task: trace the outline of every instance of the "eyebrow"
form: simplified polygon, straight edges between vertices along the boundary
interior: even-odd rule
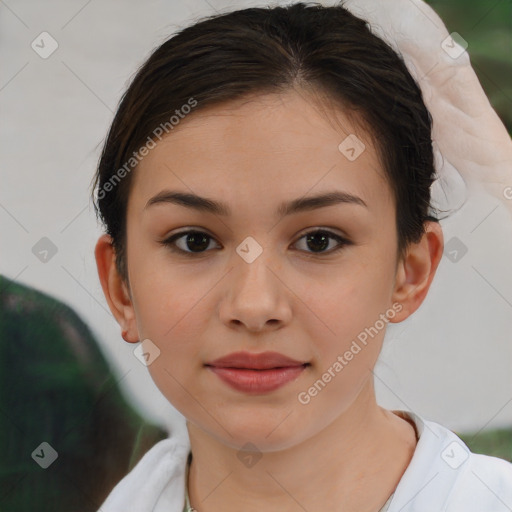
[[[314,196],[304,197],[281,203],[276,210],[276,215],[281,217],[302,212],[339,204],[353,204],[362,206],[368,208],[367,204],[359,197],[344,191],[333,191]],[[148,200],[143,210],[145,210],[150,206],[157,204],[168,203],[179,205],[202,212],[223,216],[231,216],[231,210],[227,204],[215,200],[199,196],[195,194],[169,190],[164,190]]]

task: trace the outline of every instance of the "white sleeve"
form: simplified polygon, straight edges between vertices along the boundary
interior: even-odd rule
[[[159,442],[146,453],[132,470],[118,483],[98,510],[98,512],[124,512],[128,511],[145,512],[182,512],[185,500],[184,494],[186,461],[190,447],[180,440],[169,438]]]

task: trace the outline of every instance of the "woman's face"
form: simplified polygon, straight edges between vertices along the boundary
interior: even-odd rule
[[[355,128],[344,115],[337,115],[344,129],[334,127],[311,102],[295,92],[280,96],[272,95],[192,113],[148,153],[135,172],[127,213],[127,261],[134,316],[140,341],[148,339],[161,351],[148,367],[154,381],[170,402],[193,424],[229,446],[239,447],[250,441],[262,451],[288,448],[314,435],[352,407],[360,407],[361,395],[373,392],[371,373],[380,351],[388,318],[396,317],[401,305],[394,303],[397,239],[394,203],[375,149],[368,135]],[[237,351],[259,353],[271,350],[308,365],[283,372],[292,379],[274,390],[244,391],[230,386],[207,363]],[[175,193],[195,195],[208,205],[221,204],[227,212],[184,205],[170,200],[150,201],[157,195]],[[351,194],[353,201],[310,201],[314,197],[327,194]],[[161,242],[178,233],[185,234],[166,246]],[[354,134],[365,146],[364,150],[353,141]],[[187,240],[187,230],[201,231]],[[321,228],[322,233],[310,237],[304,236]],[[236,378],[243,379],[242,370],[235,370]],[[346,243],[336,241],[339,235]]]

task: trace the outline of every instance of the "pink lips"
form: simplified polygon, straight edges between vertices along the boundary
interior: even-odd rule
[[[265,352],[256,354],[247,352],[235,352],[206,364],[206,366],[227,384],[236,390],[252,394],[258,394],[270,392],[297,378],[309,363],[295,360],[276,352]]]

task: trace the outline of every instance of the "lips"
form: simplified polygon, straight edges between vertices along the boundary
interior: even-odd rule
[[[276,352],[248,353],[250,352],[236,352],[215,360],[206,365],[223,368],[232,368],[245,369],[264,370],[273,368],[294,367],[301,366],[308,363],[295,360]]]
[[[233,389],[250,394],[263,394],[273,391],[298,378],[309,364],[295,360],[276,352],[267,352],[256,354],[252,354],[248,352],[236,352],[215,360],[204,365]]]

